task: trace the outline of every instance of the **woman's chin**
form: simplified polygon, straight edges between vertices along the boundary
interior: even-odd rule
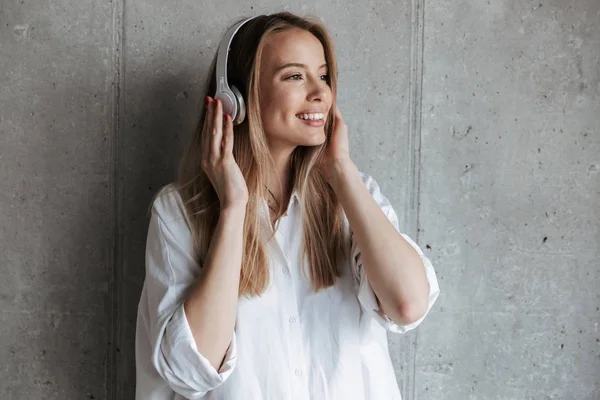
[[[319,133],[321,134],[317,134],[310,136],[303,136],[300,144],[298,145],[305,146],[317,146],[321,145],[325,142],[326,138],[326,136],[324,132]]]

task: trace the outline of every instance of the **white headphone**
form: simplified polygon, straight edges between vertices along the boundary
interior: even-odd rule
[[[258,16],[254,16],[241,21],[232,26],[223,37],[219,46],[217,59],[216,74],[216,93],[214,97],[222,102],[224,113],[229,114],[232,118],[233,124],[238,125],[244,121],[246,114],[246,106],[242,95],[238,89],[234,86],[229,87],[227,77],[227,61],[231,43],[234,36],[242,25]]]

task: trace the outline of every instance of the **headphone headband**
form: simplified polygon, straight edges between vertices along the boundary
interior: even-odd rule
[[[245,23],[259,16],[254,16],[240,21],[227,30],[220,43],[218,51],[216,69],[216,93],[214,97],[222,101],[223,105],[223,111],[228,114],[231,115],[234,125],[240,124],[245,119],[245,105],[243,97],[237,88],[229,86],[227,78],[227,67],[228,55],[233,38],[237,32]]]

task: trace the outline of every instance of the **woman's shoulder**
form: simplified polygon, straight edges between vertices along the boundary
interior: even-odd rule
[[[180,222],[186,222],[186,211],[178,187],[175,183],[170,183],[163,186],[156,194],[153,200],[151,210],[152,214],[157,216],[164,223],[168,225]]]
[[[380,194],[380,187],[376,179],[370,174],[361,170],[358,170],[359,175],[361,178],[364,184],[367,188],[369,191],[374,197]]]

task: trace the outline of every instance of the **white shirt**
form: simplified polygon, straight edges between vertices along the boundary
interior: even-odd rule
[[[261,297],[241,297],[238,302],[236,321],[233,337],[220,370],[216,370],[198,350],[183,309],[184,294],[198,277],[200,267],[195,263],[192,238],[181,199],[174,187],[170,185],[162,189],[153,205],[146,246],[146,276],[138,308],[136,339],[136,400],[178,400],[182,399],[233,400],[400,400],[400,394],[388,350],[386,332],[404,333],[417,327],[424,319],[439,295],[439,287],[434,269],[417,244],[406,235],[401,234],[417,251],[423,260],[430,289],[427,313],[420,320],[408,325],[398,325],[379,310],[376,298],[363,270],[360,250],[354,241],[346,218],[347,242],[343,273],[335,285],[313,294],[301,271],[300,258],[302,227],[297,192],[293,194],[275,236],[266,246],[272,260],[270,287]],[[397,215],[373,178],[361,172],[362,180],[391,223],[399,231]],[[272,232],[268,219],[268,209],[264,201],[261,213],[265,218],[265,228]]]

